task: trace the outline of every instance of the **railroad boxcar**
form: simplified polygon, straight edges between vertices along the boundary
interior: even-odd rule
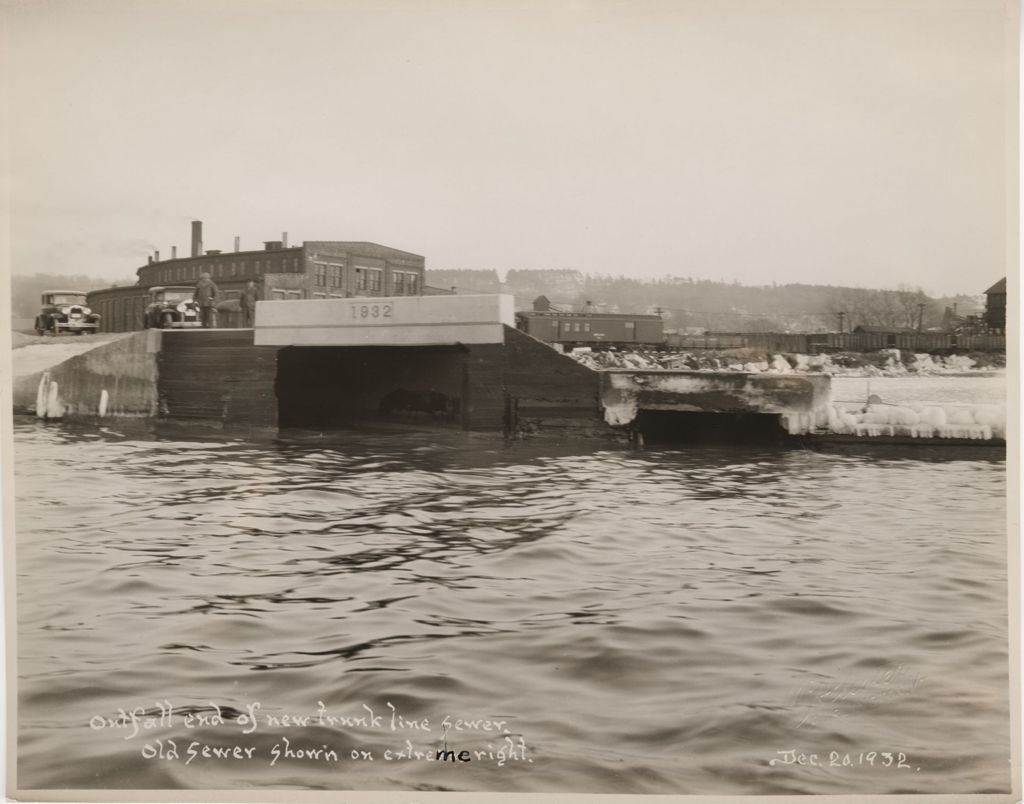
[[[628,344],[654,346],[663,346],[665,339],[663,321],[659,315],[637,314],[584,313],[558,312],[553,310],[521,312],[516,314],[517,328],[542,341],[567,345]]]

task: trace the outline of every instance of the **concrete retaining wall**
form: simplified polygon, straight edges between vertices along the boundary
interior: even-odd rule
[[[14,412],[34,414],[54,418],[99,415],[102,403],[106,415],[133,416],[155,416],[158,408],[157,383],[157,356],[160,349],[161,332],[155,330],[128,334],[97,345],[92,349],[40,370],[15,374],[12,391]]]

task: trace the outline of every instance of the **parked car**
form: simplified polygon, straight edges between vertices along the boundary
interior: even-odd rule
[[[158,286],[150,288],[150,300],[144,312],[144,328],[181,328],[201,326],[201,322],[198,305],[193,299],[193,289],[189,287],[169,287]]]
[[[40,336],[49,332],[55,335],[65,332],[73,332],[79,334],[96,332],[99,326],[100,316],[92,311],[86,304],[86,295],[85,291],[69,290],[47,290],[42,293],[40,314],[35,319],[35,330]]]

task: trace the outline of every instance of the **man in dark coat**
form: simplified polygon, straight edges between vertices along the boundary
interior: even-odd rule
[[[254,320],[255,306],[258,299],[258,292],[254,280],[249,280],[239,299],[239,303],[242,316],[242,327],[250,328],[254,326]]]
[[[209,273],[203,273],[195,287],[193,299],[199,306],[202,327],[207,328],[212,327],[217,295],[218,290]]]

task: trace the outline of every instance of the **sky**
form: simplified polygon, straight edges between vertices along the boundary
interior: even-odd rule
[[[1016,129],[1016,33],[1009,0],[725,0],[662,2],[502,1],[191,0],[0,0],[8,105],[12,268],[16,273],[74,273],[124,281],[155,251],[188,253],[190,220],[203,220],[205,248],[262,248],[263,240],[367,240],[422,254],[429,269],[567,269],[637,277],[686,276],[752,284],[800,282],[875,287],[920,286],[932,294],[981,293],[1013,265]]]

